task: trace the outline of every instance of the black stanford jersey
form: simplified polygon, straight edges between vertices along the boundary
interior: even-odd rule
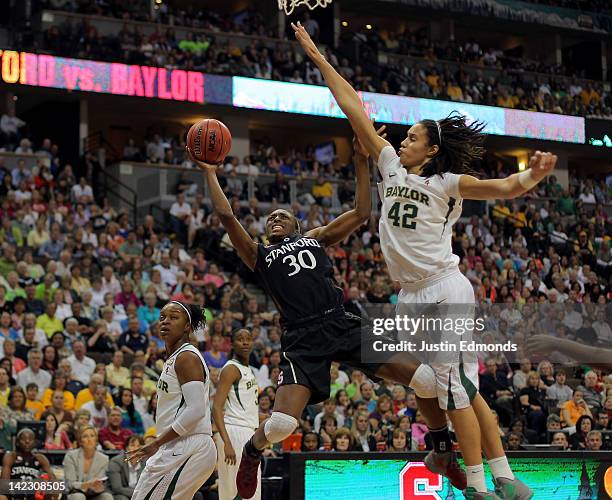
[[[286,237],[281,243],[269,245],[258,244],[256,265],[255,269],[262,278],[264,286],[275,302],[285,325],[290,325],[305,319],[324,315],[335,310],[343,310],[343,292],[337,284],[333,276],[333,266],[324,248],[316,239],[297,234]]]

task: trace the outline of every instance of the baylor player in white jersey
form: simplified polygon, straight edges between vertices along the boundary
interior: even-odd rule
[[[320,70],[337,103],[347,117],[356,135],[373,159],[377,159],[383,179],[382,187],[383,207],[380,230],[384,256],[388,263],[392,279],[398,280],[403,284],[399,300],[404,303],[474,303],[473,289],[457,269],[458,259],[452,255],[450,244],[452,223],[459,215],[461,199],[510,199],[520,196],[531,189],[554,169],[556,156],[538,151],[531,157],[528,170],[505,179],[479,180],[468,174],[471,162],[482,157],[484,153],[483,125],[479,123],[468,124],[465,116],[452,115],[440,121],[422,120],[409,129],[398,156],[387,141],[377,135],[358,95],[346,80],[326,61],[304,28],[299,23],[292,26],[299,42],[307,55]],[[421,399],[439,396],[439,403],[446,408],[460,444],[467,472],[466,498],[477,500],[503,498],[507,500],[528,500],[533,493],[514,476],[508,465],[492,414],[477,390],[477,380],[458,376],[462,365],[443,366],[438,374],[428,365],[421,365],[413,377],[411,385]],[[446,473],[448,465],[453,462],[452,453],[435,453],[426,464],[435,472]],[[481,443],[495,479],[495,493],[487,492],[481,454]],[[430,407],[421,409],[430,428],[446,425],[436,409]]]
[[[249,358],[253,348],[253,341],[251,332],[246,329],[238,329],[232,335],[232,356],[222,368],[219,381],[215,395],[212,412],[218,432],[215,436],[218,452],[219,500],[234,500],[237,496],[236,476],[240,465],[241,455],[236,456],[236,450],[240,451],[252,436],[260,423],[258,401],[259,389],[253,372],[249,364]],[[259,471],[258,484],[254,495],[250,498],[258,500],[261,498],[261,480]]]
[[[148,459],[131,499],[144,500],[175,500],[191,499],[212,473],[216,464],[217,452],[212,436],[211,414],[209,397],[210,379],[208,368],[198,349],[189,342],[194,332],[203,326],[202,314],[199,308],[171,300],[160,312],[160,336],[165,342],[168,355],[157,385],[156,440],[128,454],[128,460],[135,463]]]

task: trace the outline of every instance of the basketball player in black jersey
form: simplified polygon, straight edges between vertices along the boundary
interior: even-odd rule
[[[16,435],[16,452],[6,452],[2,461],[2,471],[0,479],[15,481],[21,481],[29,483],[41,481],[41,474],[44,473],[48,475],[48,481],[54,481],[55,477],[51,469],[48,459],[43,455],[39,453],[32,453],[36,440],[34,432],[28,428],[24,428]],[[10,494],[11,499],[22,500],[31,499],[32,495],[20,495]],[[0,495],[0,500],[8,500],[8,496]],[[45,498],[59,498],[59,495],[49,495]]]
[[[279,209],[271,213],[265,223],[269,245],[256,244],[234,215],[216,176],[216,167],[192,159],[204,170],[212,202],[241,260],[252,270],[259,274],[267,291],[273,299],[279,311],[283,323],[281,374],[271,417],[259,427],[249,442],[245,445],[237,478],[238,493],[243,499],[251,498],[255,492],[261,451],[271,443],[280,442],[293,433],[306,405],[318,403],[328,398],[330,393],[330,367],[332,361],[341,362],[362,371],[375,380],[386,379],[408,385],[419,362],[407,354],[399,354],[388,363],[367,364],[361,361],[361,319],[345,311],[343,305],[343,292],[334,279],[333,265],[326,253],[326,247],[341,242],[369,219],[371,212],[370,177],[367,151],[355,140],[356,195],[354,208],[344,213],[327,225],[312,229],[302,235],[299,220],[287,210]],[[457,466],[455,473],[464,481],[464,472]],[[384,137],[384,126],[377,132]],[[446,430],[445,438],[450,446],[450,439]]]

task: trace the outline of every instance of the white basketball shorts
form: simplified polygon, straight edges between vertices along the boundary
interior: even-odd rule
[[[440,406],[444,410],[462,409],[470,406],[478,391],[479,382],[478,375],[478,361],[474,352],[458,352],[457,353],[432,356],[427,363],[434,371],[436,378],[436,389]],[[403,315],[410,305],[419,304],[436,304],[448,306],[464,315],[473,317],[473,307],[475,303],[474,291],[470,281],[458,270],[419,288],[402,283],[402,289],[399,294],[396,314]],[[435,342],[457,345],[459,350],[458,338],[455,332],[444,332],[437,338]],[[471,341],[471,335],[464,335],[461,339]],[[453,305],[462,305],[457,308]]]
[[[220,434],[215,434],[215,441],[218,451],[219,500],[234,500],[238,495],[236,483],[236,478],[241,460],[243,447],[253,435],[256,430],[246,427],[238,426],[226,424],[226,429],[233,447],[236,454],[236,461],[235,465],[230,465],[225,463],[224,444]],[[257,500],[261,500],[261,467],[258,473],[258,483],[256,493],[251,499]]]
[[[207,434],[195,434],[181,437],[161,447],[154,455],[149,458],[133,493],[132,500],[160,500],[164,499],[179,500],[191,499],[214,471],[217,459],[217,450],[211,436]]]

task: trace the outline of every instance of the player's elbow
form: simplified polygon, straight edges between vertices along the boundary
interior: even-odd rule
[[[366,223],[369,219],[371,215],[371,207],[367,206],[369,207],[356,207],[354,211],[354,216],[356,223],[362,224]]]

